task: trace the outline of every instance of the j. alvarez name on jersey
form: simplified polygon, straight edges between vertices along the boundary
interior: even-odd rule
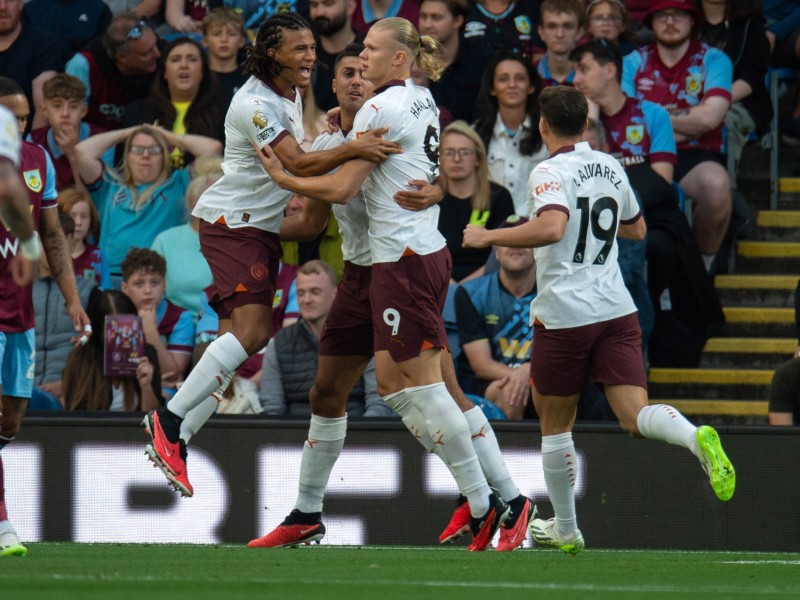
[[[580,179],[580,183],[584,183],[590,179],[599,177],[607,179],[617,190],[622,182],[622,180],[618,174],[609,168],[609,166],[598,163],[594,163],[592,164],[588,164],[578,170],[578,175]],[[578,186],[579,184],[578,180],[574,180],[575,185]]]

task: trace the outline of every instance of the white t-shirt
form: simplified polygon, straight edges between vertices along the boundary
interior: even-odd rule
[[[13,162],[16,166],[19,166],[20,160],[20,151],[21,141],[19,127],[19,123],[15,115],[4,106],[0,106],[0,156],[7,158]]]
[[[342,238],[342,251],[344,260],[360,266],[371,266],[372,262],[368,233],[369,223],[363,194],[360,190],[357,195],[346,205],[338,204],[332,204],[332,210],[337,220]],[[341,130],[333,134],[325,133],[320,134],[314,141],[311,150],[316,151],[332,149],[346,143],[346,138]]]
[[[353,130],[350,135],[354,137],[369,130],[382,127],[390,128],[383,138],[400,143],[403,149],[402,154],[394,154],[374,168],[362,186],[369,218],[370,241],[373,263],[397,262],[408,247],[419,255],[430,254],[446,246],[445,238],[438,231],[439,208],[435,205],[421,211],[409,211],[400,207],[392,197],[397,191],[410,188],[407,183],[413,179],[433,181],[439,174],[438,149],[440,137],[438,115],[438,109],[428,89],[416,86],[409,79],[405,81],[393,81],[379,89],[374,97],[368,100],[356,115]]]
[[[226,145],[222,167],[224,175],[202,194],[192,214],[210,223],[216,222],[222,215],[229,228],[252,227],[277,233],[283,218],[283,213],[291,193],[278,187],[267,174],[255,153],[253,143],[262,148],[268,144],[274,148],[286,135],[290,135],[299,143],[303,141],[302,102],[299,94],[295,92],[292,99],[283,96],[274,86],[266,84],[255,77],[251,77],[234,96],[225,119]]]
[[[575,327],[609,320],[633,313],[636,308],[624,283],[617,260],[618,250],[616,235],[619,223],[636,221],[640,211],[624,170],[616,159],[607,154],[591,150],[587,142],[579,142],[572,151],[565,149],[535,167],[530,177],[528,188],[530,215],[532,219],[547,210],[562,210],[569,216],[562,241],[535,249],[538,296],[531,302],[530,322],[537,318],[549,329]]]

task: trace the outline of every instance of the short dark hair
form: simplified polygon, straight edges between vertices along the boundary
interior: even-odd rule
[[[148,273],[153,272],[165,277],[167,267],[165,259],[160,255],[154,251],[146,248],[132,248],[127,254],[125,258],[120,265],[122,274],[123,281],[127,282],[135,273],[142,270]]]
[[[565,86],[552,86],[544,89],[539,97],[541,115],[555,135],[559,137],[580,137],[585,129],[588,113],[588,104],[586,98],[573,87]]]
[[[622,56],[616,42],[610,41],[603,38],[596,38],[586,43],[575,47],[570,53],[569,60],[576,63],[580,61],[585,54],[591,54],[595,61],[602,65],[613,63],[616,68],[616,80],[621,83],[622,76]]]
[[[334,67],[334,73],[335,73],[342,59],[349,57],[353,57],[358,58],[362,51],[363,53],[364,47],[363,43],[357,42],[351,42],[338,54],[335,60]]]
[[[6,77],[0,76],[0,97],[16,95],[25,95],[23,88],[14,80],[10,78]]]

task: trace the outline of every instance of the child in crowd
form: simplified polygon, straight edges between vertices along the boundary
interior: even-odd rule
[[[156,349],[161,370],[165,396],[169,396],[175,393],[175,384],[182,379],[190,363],[194,346],[195,329],[191,313],[173,304],[165,298],[165,289],[166,261],[161,255],[149,249],[143,248],[131,248],[121,265],[123,282],[121,290],[130,298],[142,320],[142,326],[146,341]]]
[[[68,239],[76,279],[84,278],[93,280],[102,289],[110,289],[111,284],[108,266],[99,247],[91,244],[87,241],[90,236],[94,239],[98,239],[100,226],[98,213],[87,192],[70,186],[60,192],[57,200],[60,211],[73,219],[74,223],[74,235]]]
[[[249,79],[243,73],[238,59],[240,51],[245,45],[246,37],[243,18],[236,10],[229,8],[215,8],[202,20],[202,43],[207,48],[210,69],[216,75],[219,85],[219,90],[221,115],[225,115],[234,94]]]
[[[56,169],[56,186],[59,191],[75,184],[77,179],[73,173],[74,149],[77,143],[103,130],[82,120],[87,113],[88,107],[85,101],[86,89],[83,83],[77,78],[60,72],[43,84],[43,99],[38,108],[39,113],[46,119],[48,126],[33,130],[30,134],[30,140],[42,146],[50,155]],[[114,158],[114,148],[109,148],[100,159],[107,165],[112,166]]]

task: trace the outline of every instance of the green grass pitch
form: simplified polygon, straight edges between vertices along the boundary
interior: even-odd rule
[[[745,598],[800,598],[800,554],[785,554],[655,551],[619,551],[588,549],[574,558],[551,549],[524,549],[511,553],[468,553],[464,547],[340,547],[323,545],[293,549],[255,550],[237,546],[154,545],[41,543],[28,545],[29,556],[0,558],[0,597],[6,599],[91,600],[220,599],[307,599],[382,600],[467,599],[496,600],[532,598]]]

